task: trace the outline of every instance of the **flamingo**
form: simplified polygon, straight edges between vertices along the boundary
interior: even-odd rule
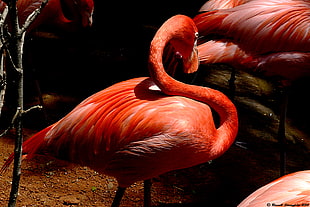
[[[222,155],[233,143],[238,131],[238,118],[235,106],[223,93],[209,88],[186,84],[178,81],[167,74],[163,65],[163,57],[164,49],[168,44],[172,44],[182,56],[185,66],[195,70],[198,66],[198,58],[196,49],[197,29],[191,18],[181,15],[176,15],[167,20],[160,28],[155,35],[150,45],[149,65],[150,77],[135,78],[115,84],[87,98],[62,119],[34,135],[23,144],[23,151],[27,158],[31,158],[37,154],[46,154],[61,159],[89,167],[101,173],[116,177],[119,186],[111,206],[119,206],[122,197],[127,187],[139,180],[147,180],[169,171],[186,168],[212,160]],[[220,123],[217,128],[212,116],[211,107],[220,115]],[[14,158],[13,153],[3,166],[1,172],[5,171]],[[150,202],[150,196],[145,195],[145,206]]]
[[[207,63],[205,64],[211,63],[215,63],[218,58],[222,58],[222,62],[225,62],[224,58],[226,58],[232,54],[231,49],[225,54],[222,53],[222,49],[220,45],[220,49],[215,46],[219,46],[211,40],[208,41],[209,44],[206,43],[199,47],[200,53],[200,61],[204,61],[204,56],[202,51],[207,52],[208,57],[208,61],[204,63]],[[214,10],[227,9],[233,8],[248,2],[252,0],[209,0],[201,7],[199,11],[200,13]],[[235,72],[236,74],[235,68],[232,68],[231,78],[230,78],[229,82],[229,86],[231,90],[231,98],[234,99],[235,85],[234,86],[235,76]],[[211,60],[211,56],[216,59],[216,60]]]
[[[34,21],[30,26],[28,32],[43,25],[56,27],[61,29],[64,31],[75,31],[83,27],[88,27],[92,25],[92,16],[94,8],[94,4],[93,0],[49,0],[47,4],[43,9],[41,13]],[[29,15],[36,9],[40,7],[43,1],[44,0],[18,0],[17,5],[19,20],[19,24],[23,25]],[[0,11],[2,12],[6,4],[2,1],[0,1]]]
[[[237,206],[239,207],[245,207],[252,206],[250,207],[273,206],[309,206],[310,200],[310,170],[304,170],[306,171],[301,171],[289,174],[277,179],[270,183],[260,188],[254,192],[250,195]]]
[[[222,9],[227,9],[232,8],[245,3],[249,2],[251,0],[209,0],[200,8],[199,12],[203,12],[208,11]]]
[[[280,173],[282,176],[285,172],[285,125],[287,102],[287,96],[286,92],[291,84],[302,77],[310,75],[310,52],[309,48],[310,44],[310,34],[308,29],[310,25],[310,2],[302,0],[253,0],[233,8],[216,10],[199,14],[193,19],[196,24],[199,32],[202,36],[198,46],[199,56],[201,64],[216,63],[226,63],[231,65],[235,68],[240,68],[245,70],[259,72],[268,77],[280,77],[284,92],[280,116],[280,120],[278,134],[278,138],[281,146],[281,162]]]
[[[307,29],[310,24],[310,3],[303,0],[272,0],[268,1],[262,0],[253,0],[246,3],[230,9],[225,9],[202,13],[194,17],[199,33],[207,38],[211,35],[215,35],[219,38],[203,40],[198,46],[199,56],[201,63],[210,63],[221,62],[233,65],[241,66],[250,71],[256,70],[262,72],[267,76],[279,76],[285,80],[284,85],[290,85],[293,81],[310,74],[309,65],[310,59],[309,48],[310,42],[309,40],[310,34]]]

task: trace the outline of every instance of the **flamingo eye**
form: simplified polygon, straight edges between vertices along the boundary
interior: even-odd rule
[[[175,54],[175,57],[178,59],[182,59],[183,57],[181,53],[177,51]]]
[[[194,47],[198,46],[197,45],[198,40],[199,36],[198,32],[196,32],[195,35],[196,38],[194,43]]]

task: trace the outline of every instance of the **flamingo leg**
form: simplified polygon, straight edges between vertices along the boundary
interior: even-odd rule
[[[236,70],[233,66],[232,68],[231,75],[229,81],[228,80],[229,84],[229,94],[230,92],[229,96],[230,96],[229,98],[234,102],[235,95],[236,85],[235,87],[236,74]]]
[[[39,80],[38,75],[38,73],[36,69],[34,67],[31,72],[33,77],[33,81],[34,81],[37,94],[39,100],[39,104],[43,107],[42,108],[41,110],[43,114],[44,124],[47,125],[48,123],[48,116],[46,110],[46,108],[44,103],[43,96]],[[30,58],[32,58],[31,55]]]
[[[151,186],[152,184],[150,179],[146,180],[144,182],[144,207],[150,207],[151,205]]]
[[[119,207],[123,196],[125,192],[126,188],[122,187],[118,187],[117,192],[116,190],[116,194],[115,196],[112,204],[111,207]]]
[[[36,77],[35,80],[35,86],[37,90],[39,101],[39,102],[42,107],[43,116],[44,120],[46,123],[47,125],[48,121],[48,116],[46,110],[45,104],[44,103],[43,96],[40,85],[39,81]]]
[[[278,132],[278,138],[280,154],[280,176],[281,176],[285,175],[286,169],[286,143],[285,128],[286,116],[288,100],[288,90],[285,88],[281,95],[282,95],[281,105],[280,112],[280,118]]]
[[[229,89],[229,98],[233,101],[231,102],[235,102],[235,95],[236,87],[235,83],[236,77],[236,69],[233,67],[231,67],[231,75],[229,81],[228,79]],[[244,142],[236,140],[234,143],[236,146],[246,150],[248,150],[248,143],[246,142]]]

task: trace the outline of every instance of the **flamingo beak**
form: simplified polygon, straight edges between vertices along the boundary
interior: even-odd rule
[[[93,17],[92,19],[93,11],[89,12],[90,11],[84,11],[82,15],[82,26],[85,27],[91,27],[93,23]]]
[[[195,33],[196,38],[194,42],[193,49],[191,53],[188,58],[184,59],[184,73],[193,73],[197,71],[199,66],[199,59],[197,45],[198,36],[198,32]]]

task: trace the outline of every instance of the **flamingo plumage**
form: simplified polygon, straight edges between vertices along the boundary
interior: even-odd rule
[[[306,171],[301,171],[289,174],[277,179],[266,185],[260,188],[251,194],[238,205],[238,207],[245,207],[252,206],[250,207],[273,206],[309,206],[310,200],[310,170],[304,170]]]
[[[198,58],[196,49],[197,29],[191,18],[182,15],[178,15],[167,20],[157,32],[151,44],[149,62],[149,67],[151,78],[145,77],[137,78],[118,83],[91,96],[82,102],[66,116],[59,121],[34,135],[23,144],[23,151],[29,159],[37,154],[46,154],[78,164],[87,166],[101,173],[115,177],[118,181],[119,189],[116,194],[118,199],[113,202],[112,206],[118,206],[125,188],[140,180],[147,180],[169,171],[186,168],[215,159],[220,156],[231,146],[237,134],[238,126],[237,112],[233,103],[221,92],[208,88],[185,84],[174,79],[166,73],[162,58],[164,50],[168,43],[173,45],[183,57],[187,67],[198,67]],[[220,116],[220,123],[217,128],[212,115],[211,108],[215,110]],[[14,154],[12,154],[1,169],[2,173],[13,160]]]
[[[209,0],[200,8],[199,12],[203,12],[208,11],[222,9],[227,9],[232,8],[237,6],[248,2],[252,0]]]
[[[79,28],[88,27],[92,25],[92,16],[94,8],[94,4],[93,0],[49,0],[45,7],[42,10],[40,14],[29,27],[29,31],[30,31],[41,26],[50,26],[55,27],[64,31],[75,31],[81,29]],[[33,11],[41,6],[43,0],[18,0],[17,3],[19,22],[22,26],[27,18]],[[0,11],[2,12],[6,4],[2,1],[0,1]]]
[[[217,10],[200,14],[195,17],[194,20],[201,36],[204,36],[198,47],[201,63],[227,63],[238,68],[241,67],[249,71],[258,71],[263,73],[267,76],[279,76],[284,80],[288,82],[284,84],[290,85],[292,81],[296,80],[302,77],[310,75],[310,51],[309,49],[310,43],[309,39],[310,35],[308,29],[310,25],[310,3],[303,0],[272,0],[268,1],[262,0],[254,0],[230,9]],[[217,39],[207,39],[211,35],[216,35]],[[218,51],[215,55],[213,51]]]
[[[287,105],[287,91],[290,85],[295,81],[303,77],[310,76],[310,52],[309,48],[310,44],[309,38],[310,38],[309,28],[310,24],[310,2],[302,0],[252,0],[248,2],[229,9],[223,9],[206,12],[197,15],[194,19],[201,37],[198,47],[200,61],[202,64],[215,63],[224,63],[229,64],[235,68],[243,69],[249,72],[258,72],[268,77],[280,78],[283,94],[278,135],[280,146],[280,175],[285,174],[285,124]]]

